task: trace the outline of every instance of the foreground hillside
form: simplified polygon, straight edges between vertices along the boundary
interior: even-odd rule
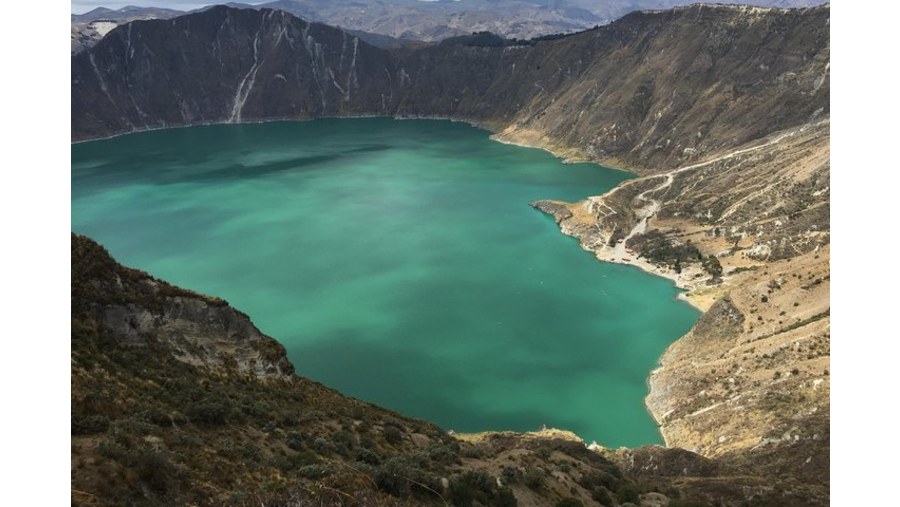
[[[791,474],[765,475],[746,463],[710,460],[690,452],[653,446],[629,451],[590,450],[573,434],[554,430],[531,434],[496,433],[452,436],[439,428],[342,395],[315,382],[295,375],[281,345],[258,332],[248,318],[223,301],[181,289],[116,263],[103,248],[86,237],[72,235],[72,499],[74,505],[414,505],[552,505],[563,500],[591,505],[620,505],[629,502],[645,505],[744,505],[746,498],[756,498],[763,504],[821,505],[827,498],[827,489]]]

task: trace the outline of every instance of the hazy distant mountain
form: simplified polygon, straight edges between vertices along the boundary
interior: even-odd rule
[[[115,10],[103,7],[99,7],[81,15],[71,14],[71,54],[75,54],[94,45],[110,31],[119,25],[135,20],[158,19],[167,19],[185,14],[184,12],[172,9],[153,7],[128,6]]]
[[[116,10],[103,7],[99,7],[81,15],[72,14],[71,19],[72,23],[87,23],[99,20],[112,20],[124,22],[136,19],[165,19],[184,14],[184,11],[155,7],[126,6]]]
[[[187,14],[187,12],[173,9],[150,7],[127,6],[116,10],[103,7],[99,7],[83,14],[71,14],[71,51],[73,55],[93,46],[115,27],[136,20],[161,19],[168,19]],[[366,42],[375,46],[385,48],[393,48],[410,45],[410,39],[403,40],[379,33],[372,33],[358,29],[354,26],[346,26],[346,30]],[[233,8],[246,9],[255,9],[261,6],[235,2],[229,2],[222,4]],[[288,11],[305,19],[318,19],[298,12],[303,9],[298,5],[292,10],[285,7],[273,7]],[[192,12],[209,10],[211,5]],[[317,3],[328,5],[325,0],[319,0]],[[445,38],[443,35],[432,39],[437,40]],[[272,2],[289,4],[294,2]],[[447,35],[458,35],[454,32]]]
[[[488,30],[508,38],[526,39],[554,33],[570,33],[613,21],[632,11],[650,9],[664,9],[698,2],[694,0],[462,0],[458,1],[382,0],[278,0],[255,6],[284,10],[308,20],[323,22],[332,25],[400,38],[433,41],[456,35]],[[802,7],[826,3],[821,0],[749,0],[736,3],[784,7]]]

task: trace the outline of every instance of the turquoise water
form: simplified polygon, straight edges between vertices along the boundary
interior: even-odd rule
[[[546,152],[494,143],[483,130],[447,121],[398,121],[382,118],[195,127],[142,133],[72,146],[72,229],[102,242],[118,260],[181,286],[221,297],[251,316],[259,329],[284,343],[299,373],[355,396],[460,432],[494,429],[533,430],[543,424],[573,430],[585,439],[611,446],[660,443],[660,437],[643,404],[647,376],[666,346],[688,330],[699,314],[677,298],[673,284],[628,266],[600,263],[559,232],[552,219],[529,207],[531,201],[550,198],[573,201],[608,190],[628,175],[589,164],[563,164]]]

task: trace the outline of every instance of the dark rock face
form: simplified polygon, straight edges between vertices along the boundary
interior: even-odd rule
[[[72,139],[82,140],[139,130],[191,124],[361,115],[438,116],[475,121],[502,133],[504,139],[524,140],[579,157],[656,171],[685,164],[829,113],[829,7],[796,10],[693,6],[660,12],[631,14],[605,27],[529,45],[490,47],[444,44],[417,49],[386,50],[372,46],[336,28],[306,22],[280,11],[217,8],[173,19],[134,22],[111,31],[96,47],[72,57]]]

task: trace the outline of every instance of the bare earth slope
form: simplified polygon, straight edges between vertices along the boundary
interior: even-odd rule
[[[564,233],[577,237],[583,247],[602,260],[629,263],[671,279],[687,290],[686,299],[706,311],[689,334],[672,344],[651,376],[647,404],[660,426],[667,445],[692,450],[705,456],[746,460],[760,467],[804,476],[811,481],[828,481],[830,314],[829,285],[829,123],[821,121],[745,146],[718,160],[627,182],[607,194],[575,203],[540,201],[534,205],[556,217]],[[716,276],[706,267],[714,255],[722,268]]]

